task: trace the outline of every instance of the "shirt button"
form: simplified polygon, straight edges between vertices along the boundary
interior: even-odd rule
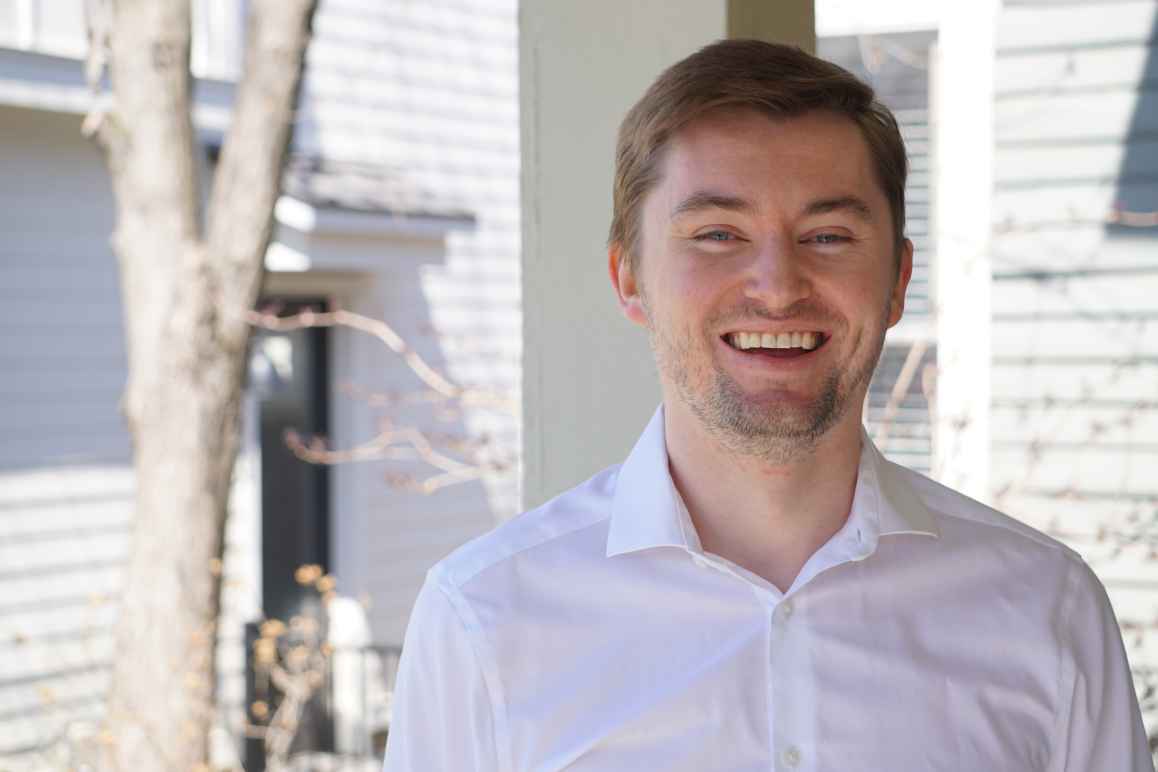
[[[782,752],[782,760],[784,765],[790,768],[795,768],[801,762],[801,753],[797,747],[793,746]]]
[[[784,601],[781,605],[783,618],[786,620],[791,617],[794,609],[793,604],[789,601]]]

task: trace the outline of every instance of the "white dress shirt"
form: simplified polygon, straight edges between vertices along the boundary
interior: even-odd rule
[[[661,406],[626,461],[457,549],[428,572],[405,637],[385,762],[386,772],[710,771],[1003,772],[1140,772],[1153,769],[1119,630],[1104,589],[1081,558],[1062,543],[885,459],[865,436],[852,508],[844,526],[808,560],[787,592],[724,558],[705,552],[669,474]]]

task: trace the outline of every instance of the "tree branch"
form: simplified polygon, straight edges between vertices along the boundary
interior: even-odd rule
[[[207,215],[207,243],[210,252],[220,258],[216,266],[216,286],[222,297],[218,325],[222,343],[233,350],[243,349],[248,338],[248,324],[237,311],[254,307],[263,271],[262,258],[272,230],[272,213],[279,191],[284,158],[293,123],[315,0],[250,0],[246,61],[231,122],[214,180]]]
[[[341,326],[359,330],[378,338],[392,351],[401,356],[406,365],[431,389],[444,399],[457,400],[468,406],[490,408],[513,413],[515,409],[514,401],[508,396],[480,389],[464,387],[453,383],[432,367],[386,322],[343,310],[324,312],[307,310],[291,316],[279,317],[275,313],[252,311],[247,316],[247,321],[256,327],[277,332],[283,332],[315,327],[328,327]]]

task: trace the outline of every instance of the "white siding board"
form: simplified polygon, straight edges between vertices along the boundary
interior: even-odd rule
[[[1124,194],[1139,199],[1155,200],[1158,195],[1158,183],[1141,183],[1117,185],[1109,181],[1096,181],[1083,184],[1045,182],[1032,188],[1012,190],[1008,188],[996,190],[994,194],[993,211],[994,224],[999,228],[999,236],[1004,240],[1004,231],[1012,229],[1054,225],[1110,225],[1109,218]],[[1145,253],[1136,256],[1133,262],[1154,264],[1153,254]]]
[[[1139,447],[1116,446],[1108,447],[1091,443],[1077,445],[1042,445],[1029,452],[1023,447],[993,446],[991,468],[994,490],[999,492],[1008,487],[1012,490],[1072,490],[1080,492],[1090,490],[1119,495],[1130,493],[1149,495],[1158,494],[1158,479],[1154,474],[1158,458],[1158,449],[1152,445]]]
[[[1109,48],[1078,49],[1019,56],[1006,56],[998,58],[996,65],[996,98],[1000,100],[1029,92],[1060,93],[1069,90],[1085,90],[1107,86],[1135,86],[1139,80],[1158,77],[1158,64],[1150,59],[1148,46],[1139,42],[1122,44]]]
[[[1118,142],[1107,142],[1102,144],[1050,145],[1035,147],[998,148],[995,153],[995,178],[998,188],[1017,185],[1043,185],[1047,183],[1065,183],[1075,181],[1098,184],[1117,184],[1119,171],[1127,156],[1127,148]],[[1141,175],[1158,176],[1158,139],[1131,141],[1129,148],[1130,176],[1136,178]]]
[[[1044,400],[1048,399],[1113,400],[1134,401],[1152,398],[1158,378],[1158,364],[1143,363],[1134,365],[1109,362],[1068,362],[1062,358],[1056,360],[1013,365],[996,362],[992,370],[992,386],[995,401],[1015,399]]]
[[[1124,141],[1133,134],[1151,134],[1158,129],[1158,117],[1148,114],[1137,116],[1134,110],[1140,94],[1134,88],[1104,88],[1090,93],[1011,97],[1001,101],[995,124],[995,135],[998,148],[1016,143],[1029,145],[1043,143]]]
[[[1016,442],[1033,442],[1069,444],[1094,440],[1100,443],[1121,445],[1133,442],[1158,444],[1158,393],[1150,403],[1141,402],[1139,407],[1114,405],[1106,407],[1090,406],[1082,403],[1047,407],[1038,402],[1028,403],[1025,408],[994,406],[992,413],[994,442],[1001,444]]]
[[[1145,43],[1152,39],[1158,16],[1158,5],[1152,0],[1126,0],[1122,2],[1104,3],[1088,2],[1047,5],[1009,5],[1003,11],[997,37],[999,61],[1002,56],[1025,55],[1036,54],[1032,49],[1079,49],[1083,47]]]
[[[1081,319],[1073,320],[1051,319],[1043,322],[1031,318],[1023,322],[1005,321],[999,318],[994,320],[992,346],[994,357],[1034,356],[1078,356],[1087,355],[1127,359],[1137,357],[1158,358],[1158,320],[1153,318],[1142,322],[1094,322]]]
[[[1152,239],[1138,229],[1119,229],[1108,239],[1105,226],[1091,223],[1081,227],[1044,225],[1039,229],[1016,231],[999,230],[992,242],[993,271],[997,280],[1011,273],[1043,272],[1047,275],[1061,272],[1119,271],[1126,268],[1133,272],[1126,277],[1137,276],[1140,270],[1148,272],[1153,269]],[[1051,214],[1059,220],[1071,218],[1071,214],[1062,207]],[[1073,212],[1072,217],[1081,216],[1097,220],[1099,212],[1085,213]]]
[[[1133,313],[1158,312],[1158,265],[1154,270],[1127,274],[1091,275],[1070,277],[1044,274],[1038,279],[995,281],[993,287],[994,307],[1003,309],[1002,313],[1094,314],[1117,311]]]

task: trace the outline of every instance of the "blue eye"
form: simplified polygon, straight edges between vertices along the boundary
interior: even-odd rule
[[[831,233],[822,233],[812,237],[812,240],[818,244],[829,245],[842,243],[851,240],[847,237],[842,235]]]
[[[714,230],[692,237],[698,241],[707,241],[722,242],[735,239],[735,237],[729,232],[721,230]]]

